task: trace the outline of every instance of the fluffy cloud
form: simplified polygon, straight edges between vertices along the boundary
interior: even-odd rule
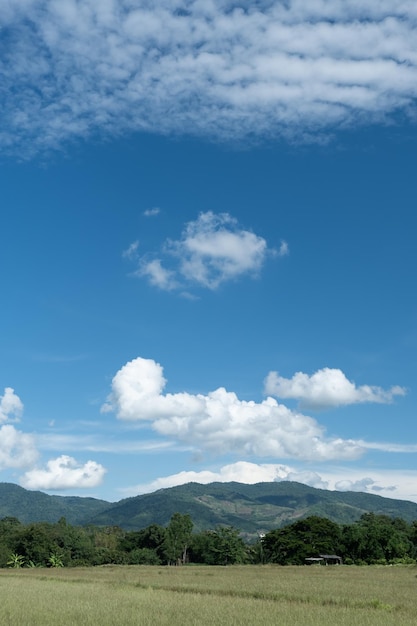
[[[270,372],[265,381],[265,393],[281,398],[299,400],[302,407],[317,408],[327,408],[345,405],[370,402],[377,403],[391,403],[395,395],[404,396],[407,390],[398,386],[391,387],[388,391],[379,387],[366,385],[357,386],[346,378],[345,374],[340,369],[324,368],[310,376],[302,372],[298,372],[290,379],[279,376],[277,372]]]
[[[17,430],[11,424],[6,424],[0,427],[0,470],[10,468],[19,468],[31,465],[37,460],[38,454],[33,436]],[[23,404],[12,388],[6,387],[4,391],[4,395],[0,397],[0,423],[5,422],[15,422],[19,421],[23,413]]]
[[[126,131],[144,131],[168,134],[183,133],[229,139],[259,136],[308,139],[320,132],[357,123],[378,122],[399,112],[413,113],[417,91],[417,55],[415,47],[417,12],[415,3],[405,0],[381,0],[377,1],[337,0],[272,2],[264,0],[255,3],[244,0],[238,5],[230,0],[220,2],[163,0],[155,4],[147,0],[2,0],[0,10],[3,41],[0,69],[2,118],[0,140],[3,150],[26,152],[59,147],[63,142],[97,133],[114,134]]]
[[[135,422],[144,421],[151,423],[152,428],[160,434],[218,454],[231,452],[262,457],[296,458],[305,460],[352,459],[357,457],[365,450],[358,442],[336,438],[327,438],[323,428],[312,418],[289,409],[270,397],[260,403],[240,400],[235,393],[220,388],[206,395],[182,393],[162,393],[166,383],[162,367],[153,360],[138,358],[129,362],[118,371],[112,382],[112,392],[102,410],[115,411],[119,419]]]
[[[267,244],[265,239],[239,227],[236,220],[227,213],[215,214],[211,212],[200,213],[197,220],[189,222],[185,227],[180,240],[168,240],[163,248],[166,261],[175,264],[174,268],[166,269],[159,258],[150,260],[146,257],[141,258],[139,268],[136,273],[139,276],[146,276],[153,285],[168,291],[186,286],[199,286],[211,289],[215,289],[221,284],[247,274],[254,275],[261,269],[267,254]],[[278,255],[285,256],[288,252],[288,245],[283,241]]]
[[[10,468],[19,468],[31,465],[37,460],[38,456],[33,436],[17,430],[11,425],[3,425],[0,429],[0,470]]]
[[[81,467],[72,457],[64,456],[48,461],[46,470],[39,469],[34,466],[40,456],[36,446],[36,439],[34,435],[18,431],[10,423],[0,427],[0,470],[15,468],[31,468],[22,477],[20,481],[23,486],[30,489],[58,489],[94,487],[101,483],[106,469],[95,461],[89,461]],[[3,396],[0,396],[0,421],[17,421],[23,413],[23,404],[12,388],[6,388]]]
[[[106,470],[103,466],[93,461],[88,461],[83,465],[78,464],[74,458],[64,455],[48,461],[46,469],[33,469],[25,473],[20,481],[21,485],[28,489],[34,489],[57,490],[81,488],[91,488],[101,484]]]
[[[6,387],[4,391],[4,395],[0,397],[0,422],[20,421],[19,420],[23,413],[23,404],[18,396],[14,392],[14,388]]]

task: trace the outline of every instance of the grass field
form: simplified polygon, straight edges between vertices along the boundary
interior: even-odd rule
[[[396,626],[417,624],[417,566],[390,567],[376,566],[356,567],[352,566],[328,567],[317,566],[301,567],[255,566],[209,567],[107,566],[98,568],[34,569],[0,570],[0,624],[17,626],[144,625],[242,625],[246,624],[291,626],[318,624]]]

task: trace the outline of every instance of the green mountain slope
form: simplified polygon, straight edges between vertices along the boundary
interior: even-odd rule
[[[110,506],[108,502],[92,498],[52,496],[38,491],[29,491],[12,483],[0,483],[0,519],[6,517],[16,517],[23,523],[38,522],[42,521],[55,522],[64,516],[71,525],[82,525],[88,523],[89,519]]]
[[[189,513],[194,521],[195,530],[211,529],[218,524],[232,525],[242,530],[243,534],[252,535],[272,529],[309,515],[317,515],[328,518],[338,523],[351,523],[358,519],[364,512],[373,512],[412,521],[417,518],[417,503],[388,499],[376,495],[353,492],[339,492],[316,489],[296,482],[262,483],[251,485],[231,482],[205,485],[193,483],[123,500],[115,504],[108,510],[98,514],[91,521],[96,524],[117,525],[129,529],[144,527],[152,523],[166,525],[174,512]]]
[[[0,483],[0,518],[8,516],[17,517],[22,522],[47,521],[54,522],[64,515],[69,523],[76,525],[93,524],[103,526],[119,526],[127,530],[136,530],[154,523],[166,526],[174,512],[191,514],[196,531],[213,528],[219,524],[236,526],[248,537],[256,537],[258,533],[273,529],[310,515],[316,515],[328,518],[335,522],[349,524],[359,519],[362,514],[368,512],[402,518],[409,522],[417,519],[417,504],[412,502],[390,499],[376,495],[356,492],[341,492],[318,489],[294,482],[259,483],[254,485],[231,482],[205,485],[192,483],[122,500],[114,504],[91,498],[52,496],[39,492],[32,492],[8,483]]]

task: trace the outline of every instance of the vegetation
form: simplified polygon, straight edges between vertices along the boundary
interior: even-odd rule
[[[0,566],[18,569],[24,567],[70,567],[112,564],[143,565],[182,565],[189,563],[211,565],[256,564],[303,565],[307,558],[333,554],[341,556],[345,564],[415,564],[417,557],[417,520],[410,523],[398,518],[366,513],[355,523],[348,525],[339,525],[326,518],[311,516],[261,535],[255,542],[245,543],[238,528],[228,526],[216,526],[213,530],[193,532],[193,522],[189,514],[174,513],[166,528],[155,523],[139,531],[126,531],[117,526],[101,527],[94,526],[76,527],[71,525],[63,518],[56,523],[41,522],[24,525],[15,518],[6,517],[0,520]]]
[[[0,605],[0,624],[29,624],[33,626],[53,626],[57,624],[94,626],[98,624],[105,626],[116,624],[149,626],[155,624],[163,626],[190,625],[194,624],[216,626],[227,624],[269,625],[282,624],[289,626],[304,624],[311,626],[333,623],[342,626],[365,624],[369,626],[410,626],[417,623],[417,605],[415,601],[416,566],[388,567],[372,566],[368,568],[352,567],[284,567],[277,566],[181,567],[115,566],[94,568],[6,569],[0,570],[2,601]]]
[[[238,527],[246,541],[255,540],[260,532],[268,532],[310,516],[325,517],[338,524],[351,524],[360,519],[365,512],[400,518],[410,523],[417,518],[417,503],[390,499],[371,494],[351,492],[338,492],[312,488],[298,483],[285,481],[252,485],[237,483],[214,483],[207,485],[192,483],[122,500],[114,504],[92,498],[50,496],[43,493],[28,491],[16,485],[0,482],[0,518],[9,517],[17,518],[24,524],[39,522],[55,523],[63,517],[74,526],[95,526],[118,527],[127,531],[138,531],[154,524],[166,527],[174,513],[191,516],[194,532],[210,531],[217,527]]]

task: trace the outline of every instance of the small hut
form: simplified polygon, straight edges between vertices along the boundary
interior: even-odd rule
[[[321,554],[317,557],[309,557],[305,559],[307,565],[317,564],[322,565],[341,565],[343,561],[341,556],[336,555],[326,554]]]

